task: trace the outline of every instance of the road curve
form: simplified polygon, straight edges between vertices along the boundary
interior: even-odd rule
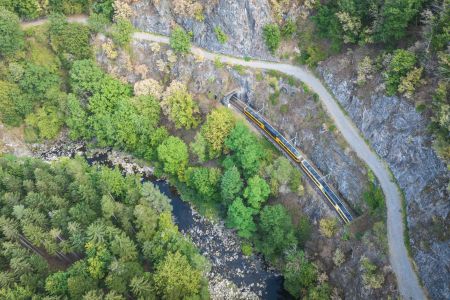
[[[396,276],[400,293],[404,299],[415,299],[419,300],[426,299],[425,292],[421,287],[416,273],[408,256],[403,237],[404,226],[402,216],[401,194],[397,186],[391,179],[391,174],[386,163],[375,154],[366,143],[353,123],[344,113],[332,96],[314,74],[305,68],[288,64],[256,60],[246,60],[210,52],[195,46],[190,51],[209,60],[214,60],[218,58],[223,62],[230,64],[246,66],[252,68],[274,70],[290,75],[306,83],[312,90],[318,94],[328,113],[343,136],[358,156],[367,164],[377,177],[386,198],[388,239],[390,263]],[[169,37],[143,32],[136,32],[132,35],[134,39],[151,41],[165,44],[169,43]],[[87,23],[87,16],[69,16],[69,22]],[[21,24],[23,28],[44,24],[46,19]]]

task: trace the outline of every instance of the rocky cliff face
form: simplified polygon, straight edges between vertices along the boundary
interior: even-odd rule
[[[389,97],[366,87],[359,87],[354,83],[353,72],[348,72],[352,66],[341,63],[350,60],[335,57],[330,59],[320,66],[318,70],[336,98],[358,127],[374,149],[388,164],[405,195],[407,204],[408,224],[413,255],[421,277],[433,300],[447,298],[450,294],[449,286],[450,278],[449,268],[450,244],[445,232],[448,228],[448,222],[450,207],[447,185],[449,178],[449,174],[444,164],[437,156],[431,147],[431,138],[427,130],[428,120],[416,111],[414,106],[406,100],[398,97]],[[381,84],[381,78],[375,78],[372,85]]]
[[[266,24],[272,22],[270,7],[267,1],[247,0],[235,1],[237,0],[196,1],[203,4],[203,11],[202,16],[204,20],[200,22],[193,16],[178,14],[174,13],[173,4],[171,0],[160,0],[158,4],[154,4],[150,1],[141,1],[134,4],[133,9],[135,13],[132,19],[133,24],[140,30],[154,32],[166,35],[169,35],[173,26],[179,25],[188,31],[192,31],[193,35],[193,42],[202,47],[217,52],[244,57],[244,56],[266,58],[274,58],[269,55],[262,37],[262,27]],[[224,44],[220,44],[217,39],[214,30],[218,26],[228,37],[228,41]]]

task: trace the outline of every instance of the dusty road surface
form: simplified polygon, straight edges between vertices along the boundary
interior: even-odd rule
[[[396,184],[391,179],[391,174],[387,165],[371,150],[362,137],[359,131],[350,119],[346,116],[332,96],[321,82],[307,68],[280,63],[256,60],[247,61],[237,58],[209,52],[203,49],[193,46],[191,52],[210,60],[220,59],[224,63],[246,66],[252,68],[274,70],[293,76],[307,84],[312,90],[318,94],[328,113],[347,142],[357,154],[372,170],[379,180],[386,198],[389,251],[390,261],[396,275],[400,292],[404,299],[426,299],[425,292],[421,287],[416,273],[408,256],[403,237],[404,226],[402,216],[401,196]],[[169,37],[143,32],[137,32],[132,36],[137,39],[169,44]],[[68,18],[69,22],[87,23],[87,16],[77,15]],[[45,23],[46,19],[21,24],[25,28]]]

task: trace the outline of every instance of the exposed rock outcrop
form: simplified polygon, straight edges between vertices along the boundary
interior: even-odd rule
[[[135,13],[132,19],[134,26],[143,31],[148,31],[168,35],[170,34],[172,26],[176,24],[193,33],[193,42],[202,47],[217,52],[239,56],[271,58],[263,40],[262,29],[264,25],[273,21],[268,1],[243,0],[237,1],[236,0],[200,1],[203,6],[203,21],[197,21],[194,16],[182,15],[174,13],[173,8],[172,0],[160,0],[158,4],[154,4],[150,1],[141,1],[134,4],[133,9]],[[214,31],[216,27],[220,28],[228,37],[228,41],[224,44],[219,43]]]
[[[447,189],[449,174],[444,163],[437,156],[431,146],[431,138],[427,128],[429,120],[417,112],[412,104],[406,100],[395,96],[387,97],[380,92],[362,93],[360,88],[354,83],[353,73],[345,69],[346,65],[336,64],[337,58],[332,58],[320,66],[318,70],[337,99],[375,150],[388,164],[404,193],[407,204],[408,225],[414,259],[418,268],[420,275],[432,298],[439,299],[447,298],[450,294],[450,274],[449,269],[450,241],[441,238],[446,234],[438,231],[445,231],[448,224],[450,208],[449,195]],[[377,77],[375,82],[381,85],[381,78]],[[439,227],[441,223],[447,224]]]

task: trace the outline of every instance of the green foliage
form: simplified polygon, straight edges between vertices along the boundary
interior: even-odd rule
[[[320,220],[320,231],[325,237],[330,238],[336,233],[338,229],[337,224],[337,220],[334,218],[324,218]]]
[[[206,161],[208,157],[207,152],[208,143],[207,142],[203,135],[199,132],[198,132],[195,137],[194,141],[189,145],[190,147],[191,152],[195,154],[198,158],[198,161],[202,163]]]
[[[266,181],[262,178],[256,175],[248,179],[248,184],[244,191],[243,196],[246,198],[248,205],[257,211],[260,210],[261,206],[267,199],[270,193],[270,188]]]
[[[444,50],[447,46],[450,39],[450,6],[447,1],[442,10],[438,16],[434,16],[432,20],[432,30],[430,34],[431,36],[431,43],[433,50],[437,51]]]
[[[297,30],[297,25],[295,21],[296,20],[288,19],[284,24],[281,29],[281,34],[284,39],[292,38],[295,33]]]
[[[385,204],[384,195],[381,188],[373,183],[370,183],[368,190],[363,193],[363,197],[366,202],[369,206],[372,212],[377,211],[383,211],[385,207]]]
[[[174,80],[164,93],[161,103],[162,110],[169,118],[175,125],[176,128],[184,127],[186,129],[195,128],[198,124],[198,108],[197,104],[193,99],[192,95],[188,91],[186,85]]]
[[[376,29],[375,40],[387,43],[391,43],[397,41],[405,36],[407,27],[410,22],[418,13],[422,3],[422,0],[397,0],[393,1],[385,1],[381,11],[380,19],[382,20]]]
[[[264,156],[264,153],[261,145],[255,137],[249,130],[248,127],[241,122],[238,122],[233,129],[228,137],[225,141],[225,146],[233,152],[232,159],[236,162],[238,167],[242,170],[245,178],[249,178],[255,174],[259,171],[261,161]]]
[[[132,35],[134,28],[130,21],[124,19],[120,19],[115,23],[111,26],[110,33],[111,38],[113,39],[114,43],[121,47],[127,46],[130,43]]]
[[[376,289],[381,288],[383,284],[385,279],[383,274],[382,272],[378,270],[377,266],[370,261],[367,257],[362,257],[360,261],[361,265],[361,268],[363,272],[362,279],[363,277],[363,282],[368,289]]]
[[[266,45],[271,52],[274,53],[278,48],[280,44],[281,36],[280,30],[279,26],[275,23],[271,23],[273,24],[268,24],[263,27],[263,35]]]
[[[14,1],[14,9],[17,14],[21,17],[27,19],[34,19],[38,17],[39,15],[39,8],[40,10],[39,3],[35,0],[22,0],[20,1]]]
[[[386,90],[389,95],[394,95],[397,91],[400,84],[403,78],[407,75],[410,70],[412,70],[416,63],[416,58],[415,54],[407,50],[397,49],[394,53],[391,61],[386,72],[386,81],[385,79],[386,86]]]
[[[297,239],[300,246],[304,246],[306,242],[307,241],[311,238],[312,226],[309,220],[306,216],[302,216],[299,220],[297,227],[296,232]]]
[[[10,82],[0,81],[0,105],[1,109],[0,114],[1,121],[6,124],[12,126],[19,126],[26,114],[32,111],[32,103],[27,98],[23,97],[19,88],[16,84],[8,83]]]
[[[54,139],[59,132],[64,122],[63,117],[56,107],[50,106],[43,106],[34,113],[28,115],[25,121],[26,125],[35,128],[37,131],[37,137],[44,139]]]
[[[215,34],[217,39],[220,44],[224,44],[228,41],[228,37],[219,26],[216,26],[214,29]]]
[[[181,255],[179,252],[173,253],[175,254],[169,253],[164,261],[157,266],[156,272],[154,277],[155,285],[162,299],[181,299],[185,297],[193,297],[199,293],[201,282],[201,273],[190,266],[185,256]]]
[[[191,48],[191,37],[185,30],[180,27],[176,27],[172,32],[170,38],[170,45],[173,50],[177,53],[189,53]]]
[[[205,267],[205,261],[190,242],[179,233],[171,218],[169,201],[151,184],[142,185],[138,176],[122,177],[119,170],[90,167],[80,158],[73,160],[65,159],[49,164],[35,159],[22,159],[6,156],[0,158],[0,199],[4,199],[0,213],[0,242],[2,250],[2,279],[6,277],[7,283],[0,291],[0,295],[19,295],[20,290],[21,299],[57,297],[75,299],[127,299],[131,294],[150,299],[157,297],[170,299],[191,297],[206,299],[201,293],[208,284],[202,277]],[[64,271],[51,270],[45,260],[37,254],[45,250],[56,266],[77,260]],[[150,265],[155,274],[144,272],[143,264]],[[18,243],[17,238],[20,233],[23,243]],[[8,196],[14,194],[15,200]]]
[[[448,166],[450,159],[450,142],[448,138],[450,130],[450,106],[448,103],[448,98],[450,87],[450,83],[443,81],[441,81],[435,91],[433,97],[433,104],[434,116],[432,117],[432,121],[430,125],[431,130],[435,139],[433,143],[433,146],[436,150],[439,156],[446,161]]]
[[[241,198],[236,198],[233,203],[229,206],[228,210],[226,223],[228,227],[234,228],[238,230],[238,235],[243,238],[249,239],[253,235],[256,230],[256,226],[253,220],[253,215],[254,211],[251,207],[246,207],[243,202]]]
[[[87,59],[93,56],[90,44],[90,31],[88,26],[76,23],[67,23],[65,16],[56,14],[51,16],[50,21],[50,29],[49,29],[51,44],[53,49],[64,63],[69,64],[76,60]]]
[[[239,171],[236,166],[232,166],[225,171],[221,179],[220,187],[222,199],[226,204],[230,204],[240,193],[243,187],[242,179],[241,179]]]
[[[265,206],[260,215],[260,220],[258,228],[260,239],[258,244],[258,248],[270,261],[282,255],[288,250],[295,248],[297,244],[294,232],[294,228],[292,223],[291,218],[285,208],[281,204]]]
[[[309,289],[308,294],[306,298],[308,300],[319,300],[330,299],[332,291],[330,287],[327,283],[321,283],[321,284],[315,287]]]
[[[249,243],[243,243],[241,247],[241,250],[244,256],[248,256],[252,255],[253,249],[251,244]]]
[[[222,152],[225,140],[229,135],[235,124],[235,120],[229,109],[223,108],[218,108],[220,109],[213,110],[207,117],[206,121],[201,129],[201,134],[205,139],[207,143],[208,147],[208,156],[210,159],[217,158]]]
[[[301,175],[291,164],[285,157],[280,156],[270,165],[265,168],[265,172],[270,178],[270,186],[272,194],[277,195],[279,191],[279,188],[283,185],[289,185],[290,189],[294,192],[298,192],[300,188],[301,182]]]
[[[89,16],[88,23],[89,28],[94,32],[99,33],[105,33],[108,26],[109,26],[111,22],[109,18],[101,14],[98,14],[94,13]]]
[[[114,0],[96,0],[92,5],[92,11],[97,14],[102,15],[110,20],[112,20],[114,12],[114,10],[113,6]]]
[[[301,64],[305,64],[309,66],[310,67],[316,67],[318,63],[326,58],[326,54],[317,46],[316,45],[312,45],[307,47],[307,48],[303,50],[298,58],[298,62]]]
[[[297,298],[300,298],[302,289],[308,289],[312,287],[314,283],[317,279],[317,269],[312,263],[307,260],[303,251],[295,251],[297,252],[292,252],[287,255],[285,268],[283,272],[284,278],[284,288],[292,295]]]
[[[49,92],[56,88],[59,89],[60,81],[58,75],[44,67],[29,63],[25,65],[23,77],[19,80],[18,84],[24,94],[28,95],[32,100],[34,102],[43,101],[49,98]]]
[[[0,8],[0,56],[8,56],[14,54],[24,46],[24,40],[23,33],[21,29],[18,17],[13,13],[1,7]]]
[[[330,39],[332,43],[334,49],[340,50],[343,42],[342,31],[341,26],[338,19],[336,15],[336,7],[330,1],[330,5],[319,5],[317,10],[317,14],[312,18],[316,26],[317,30],[320,37]],[[309,53],[316,52],[311,49]],[[313,45],[309,47],[314,47]],[[307,58],[302,58],[305,60]],[[311,56],[311,54],[308,55]]]
[[[163,164],[164,172],[174,175],[178,175],[178,177],[182,178],[188,162],[189,157],[187,147],[185,143],[180,139],[178,137],[170,136],[159,145],[157,149],[158,154],[158,158]]]
[[[191,168],[187,169],[186,174],[187,184],[195,189],[199,194],[207,199],[212,197],[218,190],[218,186],[220,178],[220,170],[216,168],[210,168],[198,167],[196,168]]]

